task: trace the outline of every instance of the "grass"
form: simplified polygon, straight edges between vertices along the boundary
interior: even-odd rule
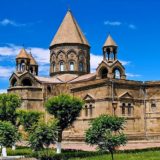
[[[138,150],[129,151],[125,151],[125,153],[120,152],[115,154],[115,156],[114,154],[115,160],[160,160],[160,148],[152,148],[148,149]],[[111,156],[110,154],[106,154],[98,152],[89,152],[83,151],[67,150],[63,150],[63,156],[66,157],[86,157],[84,158],[69,158],[69,160],[111,160]],[[7,148],[7,151],[8,155],[12,156],[15,155],[22,155],[31,157],[39,153],[35,152],[31,152],[33,151],[29,148],[27,147],[19,147],[14,151],[12,151],[11,148]],[[53,156],[55,152],[53,149],[49,149],[47,155],[48,156],[52,157],[52,154]],[[44,151],[42,151],[38,154],[42,155],[41,154],[45,156],[46,154],[46,152]]]
[[[145,152],[129,153],[119,153],[114,155],[114,159],[117,160],[160,160],[160,151],[145,151]],[[82,158],[72,158],[69,160],[111,160],[111,156],[110,154],[106,154],[104,155],[96,156],[92,157]]]

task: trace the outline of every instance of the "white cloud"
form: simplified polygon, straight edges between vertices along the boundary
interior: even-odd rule
[[[130,73],[126,73],[126,76],[129,77],[133,78],[136,77],[141,77],[141,75],[137,74]]]
[[[103,59],[103,56],[101,55],[96,55],[92,53],[90,54],[91,58],[90,61],[91,67],[91,71],[92,73],[95,72],[96,69],[100,63]],[[120,61],[122,64],[123,65],[125,66],[131,63],[128,61],[121,60]]]
[[[118,21],[112,21],[106,20],[108,21],[104,21],[104,25],[113,26],[113,27],[116,26],[124,26],[134,30],[136,29],[136,26],[133,24],[126,23]]]
[[[5,89],[0,89],[0,94],[3,93],[7,93],[7,90]]]
[[[132,24],[129,24],[128,26],[129,28],[134,30],[135,28],[136,30],[136,26]]]
[[[26,49],[29,53],[31,49],[32,54],[35,58],[37,62],[39,65],[39,69],[40,75],[45,75],[45,76],[49,75],[49,65],[50,53],[48,49],[35,47],[29,47],[30,49]],[[0,48],[0,54],[2,57],[9,56],[13,58],[11,59],[15,59],[17,54],[21,51],[20,50],[22,47],[12,44],[8,44],[7,46],[1,47]],[[95,72],[96,69],[100,63],[102,61],[103,57],[102,55],[97,55],[92,53],[90,54],[91,60],[90,59],[91,67],[91,72]],[[0,77],[9,77],[14,70],[15,70],[15,66],[11,67],[2,67],[1,65],[0,70]],[[129,64],[131,62],[127,61],[121,60],[120,61],[124,66]]]
[[[10,25],[16,27],[26,26],[26,24],[24,24],[18,23],[12,20],[6,18],[6,19],[1,20],[0,23],[1,26],[5,26]]]
[[[10,75],[11,77],[11,75],[15,68],[11,67],[8,67],[0,66],[0,78],[8,78]]]
[[[104,21],[105,26],[106,25],[115,26],[120,26],[122,23],[118,21]]]

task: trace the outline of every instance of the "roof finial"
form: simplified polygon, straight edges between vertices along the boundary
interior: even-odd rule
[[[31,56],[32,55],[31,50],[33,49],[29,48],[29,52]]]
[[[22,48],[25,49],[25,46],[23,42],[22,44]]]
[[[70,12],[71,11],[70,6],[68,3],[68,11]]]

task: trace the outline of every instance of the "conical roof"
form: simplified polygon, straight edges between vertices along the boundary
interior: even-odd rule
[[[21,58],[29,59],[29,58],[28,54],[24,48],[22,48],[20,52],[17,56],[16,59]]]
[[[69,43],[73,43],[84,44],[89,46],[88,42],[80,28],[78,24],[74,18],[70,10],[66,12],[66,14],[59,28],[52,41],[50,45],[51,46],[58,44]]]
[[[38,65],[36,61],[32,55],[31,53],[29,54],[28,55],[30,59],[30,65]]]
[[[104,44],[104,47],[109,46],[117,46],[117,45],[113,39],[112,38],[110,34],[107,38],[107,39]]]

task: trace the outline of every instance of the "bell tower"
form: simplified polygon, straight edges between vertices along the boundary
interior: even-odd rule
[[[116,59],[117,61],[117,50],[118,46],[117,45],[114,41],[110,35],[109,35],[103,47],[103,60],[107,60],[108,63],[113,63]]]
[[[17,54],[16,61],[16,72],[18,73],[22,73],[26,71],[29,71],[30,59],[29,55],[28,54],[24,48],[23,47],[18,55]]]
[[[125,73],[125,69],[121,62],[118,60],[117,55],[118,46],[112,38],[110,34],[107,38],[107,39],[104,44],[103,49],[103,60],[98,67],[96,73],[97,73],[97,77],[98,79],[100,78],[105,79],[103,78],[118,79],[125,79],[126,77]]]
[[[27,53],[27,52],[23,47],[18,55],[17,54],[16,61],[16,72],[20,74],[25,73],[23,72],[27,71],[31,73],[36,76],[37,74],[38,76],[38,65],[36,61],[30,52],[30,54]]]

